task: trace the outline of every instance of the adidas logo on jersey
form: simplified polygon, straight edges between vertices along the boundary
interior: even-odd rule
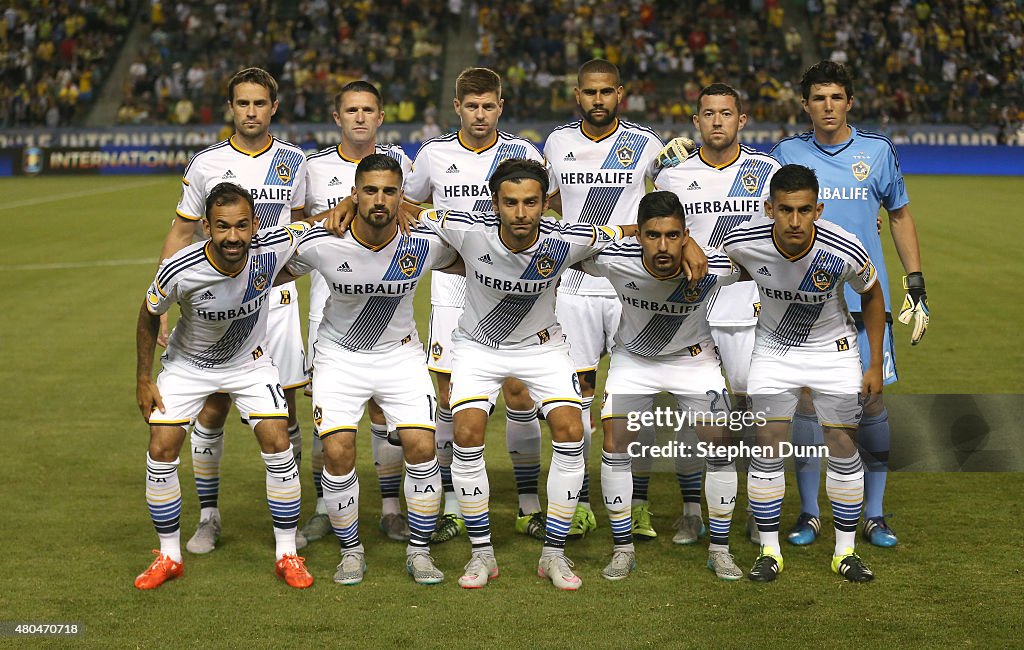
[[[452,174],[455,173],[459,173],[459,170],[455,164],[453,163],[448,169],[447,167],[446,173]]]
[[[352,270],[348,262],[344,262],[343,264],[337,267],[337,271],[344,272],[352,272]]]
[[[331,180],[328,184],[328,187],[330,187],[342,185],[341,181],[335,176]]]
[[[573,152],[570,151],[563,159],[565,161],[576,161],[576,159],[573,153]]]
[[[639,288],[636,284],[635,282],[630,282],[625,285],[626,288],[634,290],[639,290]]]
[[[687,188],[687,190],[700,190],[701,188],[697,181],[695,179]]]
[[[215,295],[209,290],[207,290],[195,300],[200,301],[215,300]]]
[[[771,275],[770,271],[768,270],[767,266],[762,266],[762,267],[758,269],[757,273],[766,276],[770,277]]]
[[[235,179],[236,177],[234,173],[229,169],[223,174],[222,179]]]
[[[493,264],[489,254],[486,254],[478,258],[478,260],[486,264]]]

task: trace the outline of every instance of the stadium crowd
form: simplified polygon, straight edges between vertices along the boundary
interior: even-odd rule
[[[121,49],[136,3],[131,0],[104,0],[100,2],[62,2],[53,4],[20,0],[6,3],[0,23],[0,127],[45,126],[52,127],[73,125],[92,101]]]
[[[246,10],[237,10],[225,2],[210,3],[191,1],[164,3],[157,0],[151,3],[149,44],[133,64],[118,122],[124,123],[220,123],[224,88],[234,71],[256,62],[263,62],[280,83],[282,100],[277,117],[280,122],[323,121],[330,117],[330,100],[342,85],[355,79],[371,78],[380,82],[389,118],[399,122],[420,120],[441,92],[445,1],[436,0],[413,3],[396,0],[374,2],[310,0],[285,4],[259,0],[246,3]]]

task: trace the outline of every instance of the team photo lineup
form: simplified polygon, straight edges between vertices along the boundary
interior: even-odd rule
[[[553,129],[541,146],[501,130],[502,79],[489,68],[467,68],[457,77],[453,102],[459,129],[424,142],[413,160],[400,147],[377,141],[385,116],[380,92],[370,81],[350,81],[333,100],[340,143],[310,155],[273,134],[279,84],[262,67],[240,69],[225,89],[235,133],[194,155],[183,171],[181,198],[137,318],[137,404],[150,429],[144,495],[160,547],[133,585],[146,591],[183,576],[186,556],[214,552],[221,534],[220,467],[231,404],[254,433],[266,471],[266,495],[275,543],[274,572],[289,586],[302,589],[331,574],[329,566],[307,566],[299,550],[332,535],[341,545],[333,582],[357,586],[375,558],[360,540],[360,508],[390,540],[406,544],[405,570],[416,584],[439,584],[455,570],[459,587],[479,590],[501,573],[492,535],[484,430],[501,394],[518,504],[514,521],[493,521],[496,535],[525,535],[541,545],[535,573],[561,590],[577,590],[598,569],[573,565],[572,540],[611,533],[610,555],[599,576],[612,582],[629,578],[643,560],[643,543],[656,537],[647,494],[654,427],[636,424],[663,393],[692,426],[677,428],[676,449],[701,450],[673,458],[682,504],[671,538],[676,545],[707,544],[706,575],[726,581],[782,579],[784,546],[829,542],[818,503],[822,469],[834,530],[831,571],[850,583],[875,579],[857,544],[886,548],[900,543],[883,510],[891,435],[882,388],[897,381],[894,336],[922,342],[930,322],[918,237],[895,147],[887,137],[855,127],[855,79],[844,64],[822,60],[793,80],[812,130],[782,139],[766,154],[742,143],[747,116],[740,91],[718,81],[701,88],[692,122],[701,145],[683,136],[664,142],[652,129],[619,117],[625,90],[616,65],[594,58],[578,68],[574,92],[580,119]],[[361,504],[355,447],[365,410],[382,503]],[[891,297],[883,251],[882,207],[905,280]],[[413,295],[430,271],[429,339],[421,342],[414,317]],[[469,542],[464,569],[436,565],[431,546]],[[182,547],[182,494],[193,488],[199,500],[198,526]],[[794,522],[781,520],[789,455],[802,513]],[[729,548],[734,529],[760,548],[752,566],[740,568]],[[300,521],[301,476],[310,471],[317,505]],[[546,421],[552,453],[541,503],[542,421]],[[592,417],[602,356],[610,356],[597,424]],[[299,304],[308,304],[308,344],[303,344]],[[182,453],[191,454],[194,484],[179,467]],[[300,298],[295,279],[310,274],[310,292]],[[312,414],[296,406],[302,390],[312,397]],[[601,444],[599,468],[590,449]]]

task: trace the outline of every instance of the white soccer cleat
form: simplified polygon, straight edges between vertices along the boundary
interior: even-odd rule
[[[555,587],[562,590],[578,590],[582,585],[582,580],[572,571],[573,563],[563,555],[541,555],[538,565],[537,573],[540,578],[549,578]]]
[[[416,583],[429,585],[442,583],[445,575],[435,566],[431,556],[427,550],[422,550],[408,555],[406,565],[407,572],[411,575]]]
[[[719,579],[729,581],[735,581],[743,578],[743,572],[735,563],[734,557],[727,551],[709,551],[707,566]]]
[[[221,522],[219,514],[214,514],[210,518],[200,521],[199,525],[195,533],[189,540],[186,545],[186,549],[191,553],[196,554],[204,554],[212,552],[215,548],[221,533]]]
[[[481,588],[487,585],[488,581],[495,579],[499,576],[499,571],[494,554],[487,553],[474,553],[465,567],[463,575],[459,578],[458,583],[460,587],[468,589],[474,589]]]
[[[346,551],[342,553],[341,561],[338,565],[333,579],[336,583],[348,586],[358,585],[362,581],[367,568],[365,561],[365,553],[350,551]]]
[[[635,552],[621,550],[619,551],[614,551],[610,562],[602,571],[601,575],[606,579],[612,581],[616,581],[624,579],[630,575],[637,567],[636,556]]]

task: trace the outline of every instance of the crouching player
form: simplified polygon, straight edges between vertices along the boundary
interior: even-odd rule
[[[731,231],[723,241],[724,250],[758,285],[762,306],[755,331],[755,345],[748,383],[754,410],[768,421],[759,428],[748,477],[748,497],[760,532],[761,551],[749,575],[751,581],[773,581],[783,569],[778,532],[785,482],[780,443],[788,438],[799,395],[804,388],[810,391],[828,450],[826,489],[832,505],[836,540],[831,569],[853,583],[871,581],[874,575],[853,550],[864,493],[864,467],[853,437],[862,414],[861,396],[882,393],[882,343],[885,320],[884,301],[874,265],[858,239],[837,225],[819,219],[825,206],[818,201],[819,184],[813,170],[797,165],[784,165],[772,178],[765,219],[755,219]],[[856,328],[842,295],[846,283],[860,295],[871,356],[868,368],[862,375]]]
[[[410,529],[406,568],[418,584],[439,584],[445,576],[434,565],[427,547],[435,527],[442,491],[434,440],[436,401],[413,317],[413,297],[424,270],[451,269],[460,261],[456,252],[428,230],[417,228],[407,235],[400,233],[396,219],[402,199],[403,172],[399,163],[387,154],[372,154],[363,158],[356,167],[353,191],[356,211],[351,237],[339,238],[318,224],[303,236],[287,270],[296,277],[317,269],[330,289],[316,340],[313,369],[313,419],[324,449],[323,494],[332,528],[341,545],[341,559],[333,580],[344,585],[360,584],[367,566],[358,531],[359,483],[354,467],[357,426],[367,401],[373,398],[383,411],[389,429],[397,430],[403,449],[406,473],[404,486]]]
[[[633,490],[629,446],[638,436],[627,424],[627,413],[652,412],[656,394],[667,391],[676,399],[681,410],[693,421],[700,441],[724,446],[728,442],[725,427],[699,418],[721,408],[726,387],[706,316],[707,303],[720,287],[737,281],[740,273],[723,253],[707,249],[708,273],[691,289],[683,268],[683,250],[688,238],[682,205],[674,192],[658,191],[645,195],[638,205],[639,243],[628,240],[616,243],[580,265],[586,273],[609,278],[622,304],[622,315],[615,336],[602,413],[604,436],[601,471],[601,483],[613,536],[613,555],[601,575],[610,581],[626,578],[636,566],[630,500]],[[729,552],[728,540],[737,489],[736,464],[724,457],[708,456],[705,490],[710,519],[711,541],[707,565],[722,580],[739,580],[743,575]]]
[[[138,589],[153,589],[183,573],[180,539],[181,493],[177,469],[186,427],[194,422],[209,394],[227,393],[247,417],[257,438],[266,467],[266,491],[276,539],[276,572],[291,587],[306,588],[314,583],[301,558],[296,555],[296,530],[300,509],[300,482],[288,435],[286,401],[277,370],[265,352],[269,294],[274,279],[294,251],[306,224],[300,223],[258,231],[251,194],[237,185],[221,182],[207,196],[203,226],[210,240],[188,246],[162,263],[140,311],[137,330],[137,404],[151,428],[146,468],[146,501],[161,544],[155,560],[134,582]],[[182,315],[169,341],[156,383],[151,379],[153,359],[160,318],[177,301]]]

